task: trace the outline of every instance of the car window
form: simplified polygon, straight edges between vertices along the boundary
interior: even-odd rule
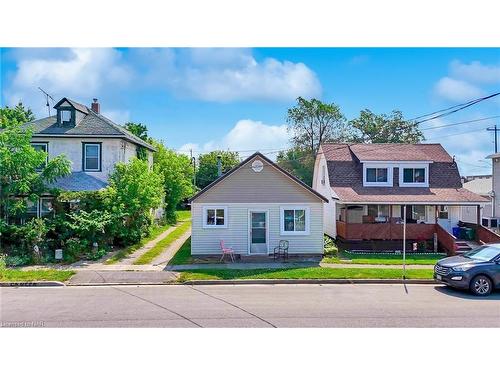
[[[481,246],[476,249],[470,251],[464,254],[467,258],[470,258],[475,260],[486,261],[490,261],[492,260],[499,255],[500,255],[500,249],[495,247],[483,246]]]

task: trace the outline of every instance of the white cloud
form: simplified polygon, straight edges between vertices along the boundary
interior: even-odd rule
[[[267,153],[270,158],[275,159],[277,153],[269,153],[269,151],[274,151],[283,149],[289,147],[289,136],[286,125],[268,125],[258,121],[248,119],[246,120],[239,120],[229,132],[219,140],[212,140],[202,144],[189,143],[184,145],[179,149],[183,152],[188,154],[191,149],[197,154],[207,152],[218,149],[236,151],[240,151],[240,156],[244,157],[248,156],[257,150]]]
[[[460,79],[472,82],[489,84],[500,83],[500,65],[485,65],[478,61],[474,61],[468,64],[460,62],[459,60],[453,60],[450,65],[450,74]]]
[[[94,49],[74,48],[76,49],[54,49],[52,55],[49,54],[50,50],[28,50],[33,52],[31,56],[27,51],[14,52],[12,56],[17,56],[17,69],[13,75],[5,92],[8,104],[14,105],[21,100],[32,108],[38,115],[43,108],[43,96],[37,88],[41,87],[48,92],[57,100],[64,96],[75,98],[87,97],[94,97],[110,87],[115,89],[129,83],[132,77],[132,70],[122,62],[121,53],[117,50],[108,48]]]
[[[321,96],[321,85],[315,73],[303,63],[297,63],[269,58],[257,62],[250,49],[227,49],[223,48],[209,49],[170,50],[163,52],[152,50],[141,50],[136,55],[139,61],[152,54],[156,56],[153,64],[142,64],[148,69],[147,82],[163,86],[178,96],[193,98],[205,101],[218,102],[244,101],[248,100],[267,101],[284,101],[293,100],[300,96],[309,98]]]
[[[436,94],[443,98],[453,101],[465,101],[476,98],[484,94],[483,90],[474,85],[464,81],[455,79],[448,77],[444,77],[439,80],[436,84],[434,89]]]

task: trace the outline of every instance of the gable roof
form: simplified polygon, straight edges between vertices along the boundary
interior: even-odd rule
[[[127,140],[133,143],[144,147],[152,151],[157,151],[154,147],[133,134],[121,126],[102,115],[93,111],[82,104],[78,103],[64,97],[53,107],[56,108],[65,101],[69,103],[77,110],[85,114],[82,120],[75,126],[60,126],[57,122],[57,116],[52,116],[32,121],[23,125],[23,127],[32,127],[34,132],[33,137],[42,136],[70,136],[74,137],[79,136],[122,138]]]
[[[320,150],[326,159],[330,185],[335,196],[341,201],[351,203],[359,202],[402,203],[406,202],[421,203],[427,202],[432,203],[483,203],[488,200],[464,188],[463,189],[457,165],[440,144],[322,144]],[[429,162],[429,187],[399,187],[399,169],[394,167],[394,186],[388,187],[363,187],[363,167],[361,161],[376,161],[383,162],[412,161]]]
[[[213,188],[228,177],[245,165],[250,161],[256,157],[259,157],[290,179],[295,183],[299,185],[312,194],[323,201],[328,202],[328,199],[310,187],[299,179],[288,172],[259,152],[256,152],[244,160],[238,165],[230,170],[214,181],[201,190],[199,192],[189,199],[189,203],[193,201],[202,195],[209,190]]]

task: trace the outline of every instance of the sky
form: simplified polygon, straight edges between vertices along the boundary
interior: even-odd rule
[[[48,116],[44,96],[37,87],[44,88],[56,101],[65,96],[89,106],[93,98],[98,98],[104,115],[121,124],[130,121],[146,124],[150,135],[165,142],[167,146],[182,152],[194,150],[195,155],[216,149],[240,150],[242,157],[258,149],[274,159],[277,150],[286,148],[290,137],[286,125],[286,113],[299,96],[337,103],[348,120],[357,117],[362,109],[369,109],[376,113],[389,113],[393,110],[401,110],[406,118],[412,118],[500,91],[500,49],[486,48],[264,48],[224,49],[192,48],[186,49],[150,48],[52,49],[30,48],[18,49],[2,48],[0,52],[0,79],[1,105],[14,105],[21,101],[32,109],[37,118]],[[428,142],[442,143],[448,152],[456,157],[462,174],[491,174],[491,162],[485,157],[494,152],[494,134],[484,129],[496,124],[500,126],[500,99],[496,97],[449,116],[420,124]],[[461,122],[493,117],[499,117],[465,124],[442,126]]]

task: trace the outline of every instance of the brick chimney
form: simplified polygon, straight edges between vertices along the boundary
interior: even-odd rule
[[[92,104],[91,102],[91,107],[92,111],[97,112],[95,113],[100,113],[100,103],[99,103],[97,98],[94,98]]]

